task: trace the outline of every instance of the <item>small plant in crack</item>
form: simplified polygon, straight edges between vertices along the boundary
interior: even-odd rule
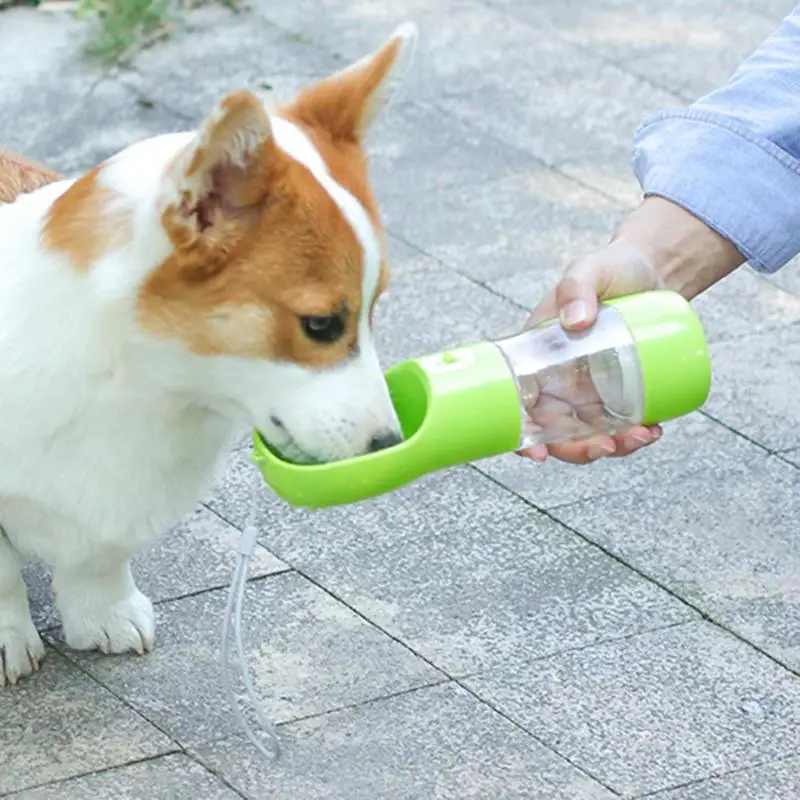
[[[182,12],[204,4],[204,0],[138,0],[80,0],[77,13],[80,18],[91,20],[96,24],[96,31],[87,44],[89,54],[107,62],[123,63],[130,60],[139,51],[170,35]],[[239,0],[216,0],[234,11],[242,10]]]
[[[81,18],[96,20],[97,30],[86,46],[89,54],[100,58],[105,61],[122,61],[139,50],[168,35],[171,31],[172,17],[168,0],[81,0],[77,13]]]

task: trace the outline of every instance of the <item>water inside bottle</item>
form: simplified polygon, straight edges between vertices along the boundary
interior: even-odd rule
[[[595,325],[584,333],[567,333],[558,323],[532,329],[498,343],[508,359],[516,377],[522,408],[522,424],[521,447],[589,438],[593,436],[621,433],[640,421],[642,402],[642,384],[634,342],[625,323],[612,308],[603,307]]]

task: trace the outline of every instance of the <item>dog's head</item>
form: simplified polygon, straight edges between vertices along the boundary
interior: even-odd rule
[[[138,291],[137,312],[140,325],[150,334],[170,340],[217,367],[207,374],[224,383],[225,397],[283,453],[296,460],[331,460],[361,454],[399,441],[400,431],[375,350],[371,327],[374,304],[388,282],[386,248],[378,207],[369,186],[362,143],[409,60],[417,34],[413,25],[400,27],[385,45],[370,56],[301,92],[290,104],[269,113],[251,92],[237,92],[223,99],[188,146],[169,165],[160,190],[161,223],[170,241],[171,255],[150,274]]]

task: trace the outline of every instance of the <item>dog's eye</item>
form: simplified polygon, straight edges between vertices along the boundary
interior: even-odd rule
[[[336,341],[343,335],[345,328],[345,322],[342,314],[336,314],[328,316],[307,316],[301,317],[301,323],[305,334],[314,341],[327,343]]]

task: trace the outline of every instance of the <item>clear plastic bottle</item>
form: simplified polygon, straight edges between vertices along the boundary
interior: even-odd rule
[[[700,405],[707,394],[710,381],[707,348],[699,325],[683,300],[673,297],[673,302],[683,314],[679,317],[674,313],[642,319],[631,319],[630,310],[635,314],[639,306],[635,303],[601,304],[595,325],[583,332],[567,332],[556,322],[529,329],[494,343],[504,355],[515,378],[522,408],[522,426],[520,448],[621,433],[637,424],[664,421]]]

